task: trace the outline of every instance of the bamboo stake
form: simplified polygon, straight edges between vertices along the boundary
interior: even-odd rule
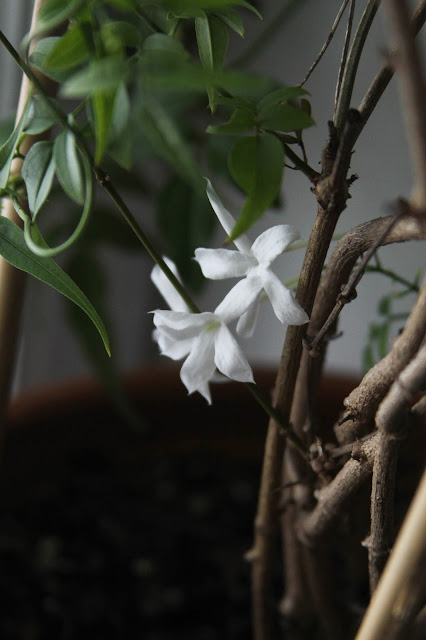
[[[417,600],[417,591],[416,586],[420,581],[420,577],[426,572],[426,471],[425,471],[395,544],[394,548],[373,596],[355,640],[376,640],[383,638],[387,640],[395,640],[399,637],[402,627],[406,627],[406,615],[412,610],[413,599]]]
[[[20,322],[26,279],[26,274],[12,266],[0,256],[0,442],[2,437],[3,423],[9,396],[18,345]],[[16,123],[20,119],[31,91],[31,83],[24,74],[22,80],[16,118]],[[22,222],[16,213],[10,199],[4,199],[1,215],[21,226]],[[46,0],[35,0],[32,17],[31,30],[35,29],[40,9]],[[25,155],[33,144],[41,137],[27,135],[21,146],[21,152]],[[19,175],[22,168],[22,159],[18,158],[13,161],[12,170],[13,175]],[[54,85],[44,77],[40,76],[40,80],[52,94]]]

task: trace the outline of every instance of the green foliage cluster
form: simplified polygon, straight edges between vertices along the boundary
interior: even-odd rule
[[[377,254],[375,256],[376,264],[367,267],[367,271],[371,273],[379,273],[386,276],[395,284],[399,285],[398,288],[383,296],[379,301],[377,307],[377,313],[380,319],[379,321],[371,322],[368,333],[367,343],[363,352],[363,366],[365,371],[367,371],[388,354],[391,348],[392,333],[395,333],[395,329],[402,330],[409,315],[409,311],[395,311],[395,302],[410,295],[417,294],[420,290],[421,270],[418,271],[413,281],[406,280],[390,270],[384,268]]]
[[[215,222],[205,195],[204,175],[219,176],[233,182],[247,196],[230,241],[246,230],[275,202],[281,188],[285,163],[285,144],[301,144],[301,130],[314,124],[303,88],[283,87],[270,79],[226,67],[230,31],[242,37],[245,31],[240,10],[248,10],[261,17],[256,8],[244,0],[159,0],[148,3],[141,0],[47,0],[41,8],[36,30],[25,37],[21,65],[25,68],[25,55],[33,67],[59,84],[58,99],[47,98],[43,92],[33,94],[16,126],[0,148],[0,188],[2,195],[11,197],[25,224],[15,264],[56,287],[55,280],[35,266],[42,260],[56,268],[52,258],[80,240],[90,214],[94,179],[101,175],[126,177],[127,182],[140,183],[143,194],[153,197],[165,250],[179,266],[185,281],[197,289],[203,277],[190,258],[195,248],[208,242]],[[38,230],[39,214],[58,186],[74,204],[82,208],[80,219],[66,241],[49,248]],[[35,143],[24,159],[21,178],[9,175],[13,158],[20,155],[21,143],[27,134],[42,134],[49,131],[51,139]],[[163,183],[156,190],[142,180],[144,163],[158,158],[167,166]],[[105,339],[105,328],[90,303],[82,305]],[[102,239],[105,214],[95,210],[98,235]],[[0,251],[5,257],[15,250],[5,246],[7,234],[3,234]],[[206,105],[215,119],[206,124]],[[18,202],[26,197],[30,215]],[[69,230],[71,215],[62,225]],[[63,34],[51,38],[52,30]]]

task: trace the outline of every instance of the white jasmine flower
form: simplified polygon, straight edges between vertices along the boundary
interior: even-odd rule
[[[230,317],[220,316],[215,312],[192,313],[185,311],[166,311],[156,310],[154,314],[154,323],[161,335],[172,341],[175,354],[180,347],[182,353],[187,356],[180,373],[181,379],[190,394],[197,391],[203,395],[211,405],[211,397],[209,387],[209,381],[213,378],[216,368],[230,379],[242,382],[254,382],[251,367],[237,342],[226,325]]]
[[[225,313],[231,316],[240,318],[237,325],[237,332],[246,337],[252,336],[262,296],[266,294],[272,305],[275,314],[282,323],[288,325],[300,325],[306,323],[309,319],[306,313],[295,299],[291,291],[284,285],[270,268],[272,263],[289,245],[300,237],[299,233],[292,225],[278,225],[263,232],[252,245],[246,235],[242,234],[234,241],[237,251],[225,249],[196,249],[195,256],[205,276],[210,279],[223,279],[237,277],[245,277],[234,286],[216,310],[219,315]],[[209,181],[207,181],[207,194],[211,204],[225,232],[229,235],[235,225],[236,221],[223,205]]]

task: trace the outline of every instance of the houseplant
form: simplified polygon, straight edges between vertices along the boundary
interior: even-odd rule
[[[6,197],[6,211],[19,214],[13,223],[3,218],[2,254],[9,262],[48,282],[73,299],[91,318],[108,348],[108,339],[103,323],[90,302],[54,262],[52,258],[78,240],[89,212],[94,178],[112,200],[159,267],[153,277],[171,310],[155,312],[156,338],[164,354],[185,359],[180,376],[188,389],[211,399],[208,385],[216,367],[225,375],[244,382],[271,419],[267,438],[252,552],[254,633],[257,639],[276,637],[274,603],[271,586],[280,486],[285,485],[286,506],[282,518],[286,591],[279,609],[298,629],[309,618],[319,619],[327,637],[340,637],[359,621],[349,600],[336,606],[334,588],[329,579],[336,561],[351,554],[329,545],[332,527],[347,517],[347,503],[372,475],[371,531],[368,539],[370,588],[374,592],[394,538],[393,506],[396,463],[401,436],[424,422],[424,401],[418,395],[424,387],[424,289],[416,282],[402,284],[420,291],[403,331],[388,354],[368,372],[359,387],[346,398],[345,411],[336,429],[337,445],[315,420],[317,395],[328,340],[334,334],[340,309],[354,297],[356,286],[380,244],[425,238],[425,127],[422,109],[424,84],[404,4],[388,2],[398,49],[378,74],[357,111],[349,107],[360,54],[378,5],[368,1],[352,41],[348,30],[338,85],[338,98],[318,173],[307,161],[301,132],[313,124],[306,92],[300,87],[279,87],[262,78],[225,69],[228,29],[242,33],[238,7],[251,8],[247,3],[219,1],[141,3],[131,0],[85,3],[50,0],[36,5],[34,24],[19,55],[2,34],[1,39],[38,91],[37,96],[23,102],[17,125],[2,148],[1,187]],[[137,105],[144,141],[169,163],[205,206],[205,182],[182,130],[176,126],[176,113],[165,108],[173,93],[173,108],[196,108],[201,97],[226,121],[208,125],[208,136],[236,135],[227,158],[232,178],[248,197],[236,224],[209,183],[208,197],[228,237],[239,251],[197,249],[196,258],[207,278],[243,277],[213,312],[200,313],[173,268],[155,249],[124,202],[106,165],[108,154],[125,168],[131,164],[130,144],[135,133],[132,109]],[[346,233],[334,250],[322,279],[321,273],[337,220],[345,207],[354,178],[349,172],[352,150],[398,64],[401,69],[414,162],[415,190],[408,200],[399,200],[390,216],[371,221]],[[266,231],[251,246],[243,235],[279,195],[285,159],[305,175],[319,205],[294,297],[274,276],[270,263],[297,237],[295,231],[284,224]],[[249,334],[265,291],[279,320],[288,327],[272,405],[253,383],[251,367],[226,325],[239,317],[237,331]],[[66,194],[82,207],[82,218],[63,245],[50,249],[37,229],[38,214],[48,195],[55,175]],[[380,608],[379,622],[393,627],[386,637],[403,635],[424,603],[424,591],[410,584],[397,619],[392,603]],[[67,113],[29,66],[28,62],[59,85],[59,97],[78,100]],[[8,296],[4,307],[12,321],[2,323],[2,350],[14,351],[11,328],[18,324]],[[414,31],[421,29],[426,9],[421,1],[413,18]],[[55,137],[26,148],[31,137],[52,129]],[[13,160],[23,160],[22,173],[9,174]],[[342,563],[350,583],[353,568]],[[168,191],[169,203],[176,194],[173,183]],[[424,562],[425,555],[420,544],[417,562]],[[353,18],[354,1],[349,6],[349,26]],[[8,375],[1,389],[7,397]]]

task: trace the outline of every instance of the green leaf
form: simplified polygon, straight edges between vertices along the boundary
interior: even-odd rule
[[[11,116],[5,118],[0,121],[0,148],[6,142],[13,132],[15,123],[15,119],[12,114]]]
[[[71,68],[80,65],[88,58],[90,51],[83,30],[79,24],[75,24],[69,28],[65,34],[57,40],[49,51],[44,60],[43,65],[45,69],[61,70]]]
[[[148,51],[165,51],[174,55],[178,55],[184,58],[188,58],[188,54],[181,42],[170,36],[160,33],[155,33],[146,38],[143,45],[143,50]]]
[[[250,227],[273,202],[279,194],[284,166],[284,153],[280,141],[274,136],[270,134],[259,134],[252,137],[245,137],[238,140],[234,146],[228,158],[228,162],[231,173],[235,181],[246,193],[248,198],[244,205],[240,216],[228,240],[233,240]]]
[[[215,225],[215,218],[211,214],[211,209],[206,194],[194,191],[190,185],[178,177],[174,177],[160,193],[157,205],[157,218],[161,236],[166,244],[165,248],[167,253],[176,264],[183,279],[192,289],[198,290],[205,280],[198,265],[193,259],[194,250],[198,247],[208,245]]]
[[[70,75],[73,71],[73,69],[62,69],[60,70],[44,68],[44,62],[47,56],[60,38],[56,37],[48,37],[42,39],[37,42],[29,58],[32,65],[43,73],[47,77],[59,83],[64,82]]]
[[[201,16],[195,18],[195,27],[198,49],[200,58],[203,68],[210,72],[220,71],[222,70],[229,40],[229,35],[227,27],[221,20],[214,16],[203,13]],[[214,86],[207,86],[207,91],[209,99],[209,105],[212,112],[214,111],[215,103],[216,91]]]
[[[249,112],[238,108],[232,115],[229,121],[218,125],[211,125],[207,127],[207,133],[214,134],[237,134],[252,130],[256,123],[256,118]]]
[[[257,114],[257,109],[255,103],[243,97],[239,96],[220,96],[222,95],[216,97],[216,104],[218,105],[229,106],[235,109],[242,109],[246,110],[250,113]]]
[[[108,354],[110,354],[108,335],[101,319],[85,295],[61,268],[50,258],[42,258],[34,255],[28,248],[25,242],[23,232],[19,227],[4,217],[0,217],[0,253],[3,258],[15,267],[26,272],[40,280],[48,284],[78,305],[92,320],[101,336]]]
[[[125,129],[129,121],[131,105],[129,96],[125,84],[121,84],[116,93],[114,101],[110,133],[110,139],[113,140],[119,137]]]
[[[95,124],[95,137],[96,141],[95,160],[95,164],[99,165],[105,152],[112,123],[114,104],[117,91],[100,92],[94,92],[92,96],[92,101]]]
[[[378,311],[379,315],[385,316],[385,317],[390,315],[391,311],[391,297],[389,296],[385,296],[379,301],[378,306]]]
[[[67,0],[65,3],[64,0],[46,0],[44,4],[41,6],[38,17],[37,31],[35,32],[39,35],[48,31],[50,31],[64,22],[77,13],[79,8],[85,3],[85,0]]]
[[[265,78],[256,75],[229,71],[210,71],[191,61],[186,60],[168,51],[162,50],[146,50],[139,58],[135,74],[139,81],[143,83],[144,89],[151,88],[158,88],[178,91],[184,89],[186,93],[190,90],[204,93],[209,85],[229,91],[264,90],[265,86]],[[214,103],[219,104],[219,98]]]
[[[279,103],[291,100],[295,100],[301,96],[308,94],[308,91],[300,87],[294,86],[296,87],[286,87],[275,90],[269,93],[260,100],[257,106],[259,113],[266,109]]]
[[[25,158],[22,168],[22,176],[25,182],[28,200],[28,205],[34,220],[49,194],[52,185],[55,169],[52,153],[52,142],[41,141],[34,144],[30,149]]]
[[[389,350],[389,344],[390,324],[387,322],[381,326],[381,330],[378,339],[378,352],[380,359],[384,358],[387,354]]]
[[[364,350],[363,355],[363,367],[364,371],[367,371],[372,368],[375,364],[375,360],[373,350],[371,345],[367,345]]]
[[[138,31],[136,27],[128,22],[115,20],[102,24],[100,32],[102,41],[106,51],[111,54],[121,53],[125,47],[139,47],[141,43],[141,39]]]
[[[256,8],[245,0],[163,0],[163,4],[171,11],[178,13],[187,12],[190,16],[195,14],[190,12],[196,12],[200,10],[215,10],[232,5],[241,6],[253,12],[261,19],[263,18]]]
[[[191,151],[176,125],[158,101],[150,100],[145,103],[141,108],[141,117],[144,124],[144,132],[151,143],[156,153],[170,164],[178,174],[191,183],[198,189],[205,191],[204,182],[198,165],[193,156]]]
[[[288,104],[277,104],[264,109],[259,115],[259,123],[262,128],[277,131],[295,131],[303,129],[313,125],[315,121],[305,112]]]
[[[123,81],[125,82],[130,72],[130,68],[127,62],[116,56],[111,56],[91,62],[89,66],[82,70],[72,75],[64,84],[61,89],[61,95],[68,98],[85,97],[94,93],[115,90]]]
[[[84,203],[85,195],[85,184],[79,153],[76,146],[75,137],[70,131],[64,131],[58,135],[55,141],[53,149],[53,156],[55,167],[56,175],[62,187],[69,197],[80,205]]]
[[[219,136],[213,135],[207,137],[207,159],[208,165],[217,176],[230,183],[232,183],[232,177],[229,170],[227,160],[228,156],[235,141],[235,137],[231,136]]]
[[[244,26],[241,18],[239,14],[236,10],[231,7],[223,7],[220,11],[216,11],[215,15],[219,18],[230,28],[243,38],[244,36]]]
[[[135,138],[134,131],[134,123],[131,118],[131,105],[128,93],[124,84],[119,87],[115,97],[108,141],[108,154],[120,165],[126,169],[130,169],[132,165],[134,142]]]
[[[108,4],[119,9],[126,11],[132,11],[138,8],[139,2],[138,4],[138,0],[106,0],[107,4]]]
[[[29,134],[36,135],[45,132],[57,123],[57,118],[51,109],[46,103],[46,99],[37,94],[32,96],[27,118],[24,128],[25,132]],[[50,103],[59,105],[58,102],[51,98],[47,98]]]

